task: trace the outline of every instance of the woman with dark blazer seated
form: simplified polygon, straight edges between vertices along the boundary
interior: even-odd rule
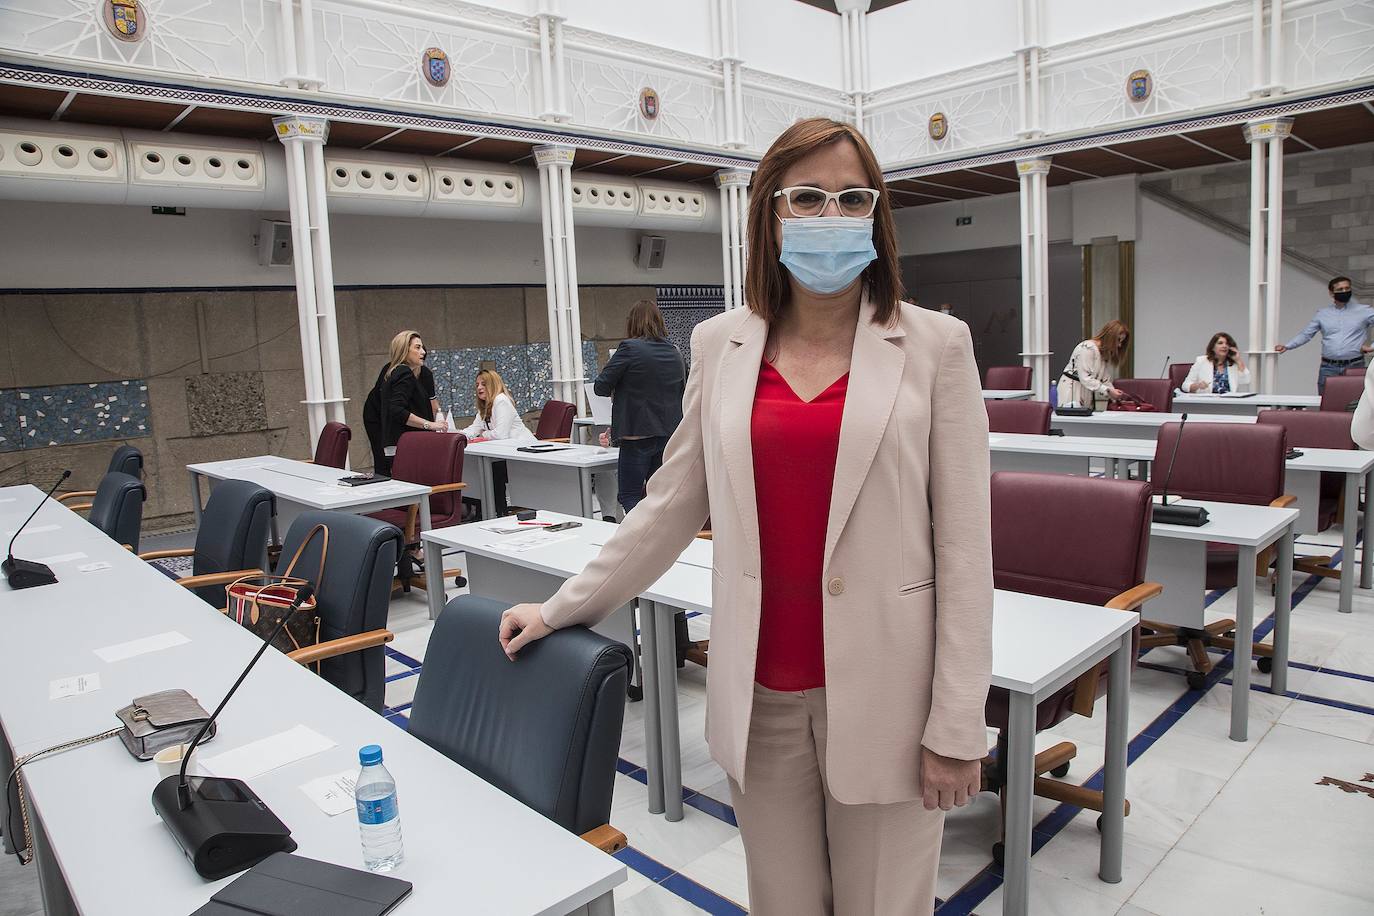
[[[945,811],[966,804],[980,789],[980,763],[987,751],[984,710],[990,683],[992,584],[987,423],[969,329],[959,320],[903,302],[890,200],[881,169],[864,137],[849,124],[814,117],[793,124],[771,145],[754,174],[748,223],[747,304],[696,326],[682,418],[644,498],[589,564],[546,602],[505,610],[497,637],[518,666],[522,648],[559,627],[598,622],[645,590],[674,563],[710,515],[714,536],[707,739],[712,757],[726,770],[746,856],[751,912],[764,916],[931,913]]]
[[[612,423],[609,435],[603,433],[603,445],[613,443],[618,446],[618,500],[627,514],[642,499],[647,481],[662,464],[663,453],[669,439],[682,419],[682,403],[686,374],[683,358],[676,346],[669,342],[662,314],[656,304],[649,300],[640,300],[631,308],[627,321],[627,336],[594,382],[596,395],[612,398]]]
[[[437,410],[433,374],[423,364],[426,352],[419,332],[406,330],[397,334],[390,343],[389,361],[382,370],[364,405],[363,422],[373,454],[375,473],[388,475],[399,437],[409,429],[443,431],[444,425],[434,422]]]

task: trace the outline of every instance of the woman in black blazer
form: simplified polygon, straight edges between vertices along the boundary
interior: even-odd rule
[[[407,330],[396,335],[391,342],[388,364],[383,368],[364,405],[363,420],[374,457],[374,472],[389,475],[391,460],[400,436],[410,429],[443,431],[443,425],[435,422],[434,378],[429,369],[423,365],[426,351],[418,332]]]
[[[652,300],[641,300],[632,307],[627,320],[627,336],[593,384],[596,395],[613,398],[610,434],[603,434],[603,446],[612,441],[619,447],[618,470],[618,500],[627,514],[643,497],[646,482],[662,463],[662,456],[668,440],[681,421],[686,372],[684,360],[677,347],[668,341],[663,316]]]

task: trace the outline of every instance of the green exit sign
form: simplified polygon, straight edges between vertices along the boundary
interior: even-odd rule
[[[956,226],[967,226],[972,224],[973,220],[972,216],[961,216],[956,218]]]

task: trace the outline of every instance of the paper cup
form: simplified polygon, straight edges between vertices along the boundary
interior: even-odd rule
[[[178,744],[163,749],[155,754],[153,759],[157,767],[160,779],[179,774],[183,755],[188,745]]]

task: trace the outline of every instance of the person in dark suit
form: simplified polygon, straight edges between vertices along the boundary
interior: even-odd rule
[[[433,374],[423,364],[426,353],[420,334],[412,329],[397,334],[391,341],[388,364],[384,366],[364,404],[363,416],[364,426],[373,453],[375,473],[390,474],[391,459],[400,436],[408,430],[443,430],[445,425],[435,422],[437,407]]]
[[[679,349],[668,340],[662,313],[652,300],[640,300],[631,308],[627,321],[627,336],[594,382],[596,395],[613,398],[611,431],[602,435],[602,445],[613,443],[619,448],[618,467],[618,500],[627,514],[643,497],[647,481],[661,465],[666,444],[682,419],[682,402],[686,376],[685,364]]]

